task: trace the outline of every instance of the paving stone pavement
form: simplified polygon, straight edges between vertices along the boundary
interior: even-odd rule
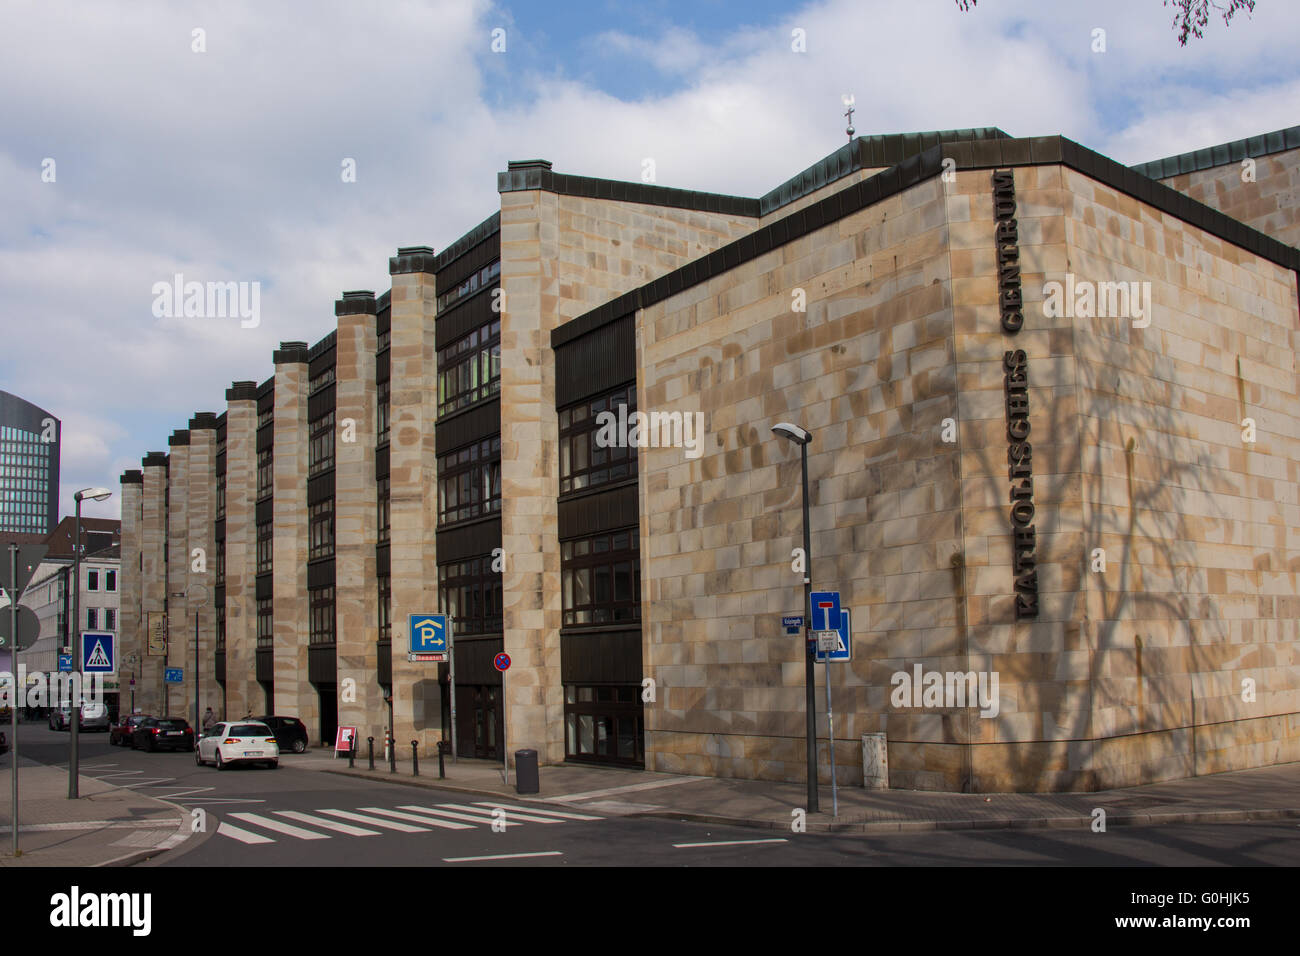
[[[170,803],[85,776],[79,777],[77,800],[68,800],[68,770],[44,765],[19,757],[20,857],[11,854],[12,839],[11,772],[6,755],[4,769],[0,771],[0,868],[35,866],[89,867],[126,864],[180,844],[189,836],[189,815]]]
[[[820,813],[806,815],[807,830],[842,832],[891,832],[945,829],[1090,827],[1096,809],[1105,810],[1107,825],[1231,822],[1300,818],[1300,762],[1093,793],[973,794],[901,790],[867,791],[859,786],[839,786],[839,814],[833,817],[831,787],[819,787]],[[782,829],[792,827],[795,810],[807,808],[805,785],[561,765],[540,767],[540,793],[528,799],[590,807],[615,816],[635,814]],[[361,759],[351,771],[346,762],[321,749],[299,757],[302,767],[407,785],[494,795],[516,795],[514,773],[504,783],[500,764],[477,760],[446,761],[447,778],[439,781],[436,757],[420,759],[420,777],[412,777],[410,760],[398,763],[395,775],[378,756],[374,772]]]

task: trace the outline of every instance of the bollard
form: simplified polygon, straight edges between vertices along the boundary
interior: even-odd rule
[[[368,743],[369,770],[375,770],[374,747],[374,737],[369,735]]]
[[[419,777],[418,750],[418,740],[412,740],[411,743],[413,754],[413,776]]]
[[[447,751],[448,745],[446,741],[439,740],[438,745],[439,773],[439,779],[445,779],[445,774],[444,755]]]
[[[355,733],[349,745],[348,759],[349,761],[349,769],[354,769],[356,742]]]
[[[388,755],[390,773],[397,773],[396,762],[396,744],[395,737],[390,733],[386,733],[386,748]]]

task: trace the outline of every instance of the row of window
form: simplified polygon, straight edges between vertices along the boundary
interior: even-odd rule
[[[439,524],[446,524],[500,512],[501,506],[501,446],[499,437],[492,437],[440,457],[438,461]]]
[[[439,313],[443,312],[455,302],[491,285],[500,275],[501,267],[500,260],[495,260],[462,281],[458,286],[443,293],[438,296],[437,307]]]
[[[116,631],[117,615],[116,610],[111,608],[98,609],[94,608],[86,608],[86,627],[90,630],[100,629],[101,611],[102,611],[103,630]]]
[[[612,443],[608,439],[613,429],[602,427],[602,413],[630,421],[636,410],[636,390],[634,384],[629,384],[597,397],[559,411],[560,493],[564,494],[632,477],[637,474],[637,451],[635,446],[621,440],[621,435]]]
[[[438,380],[439,414],[443,415],[471,405],[498,393],[500,389],[500,320],[495,320],[438,351]]]
[[[86,569],[86,590],[91,592],[100,591],[101,573],[103,577],[104,591],[109,592],[117,592],[117,570]]]

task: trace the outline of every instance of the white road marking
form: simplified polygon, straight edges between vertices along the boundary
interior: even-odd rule
[[[712,779],[698,776],[675,776],[671,779],[658,780],[647,782],[565,795],[543,799],[541,802],[568,802],[628,792],[644,790],[689,783],[707,779]]]
[[[399,820],[405,820],[430,826],[435,826],[450,829],[471,829],[474,828],[465,824],[439,820],[426,816],[373,807],[362,807],[361,810],[367,813],[373,813]]]
[[[413,811],[420,814],[426,814],[485,825],[490,824],[495,820],[490,813],[486,816],[460,812],[460,813],[445,809],[429,808],[411,805],[398,807],[402,810]],[[512,822],[507,818],[505,826],[520,826],[518,822]],[[454,805],[440,805],[444,806],[456,806]]]
[[[762,844],[785,843],[789,841],[785,838],[778,838],[776,839],[766,839],[702,842],[693,843],[671,844],[675,848],[688,848],[711,847],[741,845]]]
[[[256,844],[275,843],[275,840],[258,835],[223,822],[218,826],[217,833],[230,837],[246,844]]]
[[[254,813],[230,813],[229,817],[251,824],[303,840],[313,840],[330,839],[327,835],[321,834],[296,827]]]
[[[563,855],[560,851],[545,851],[541,852],[494,855],[456,858],[443,858],[443,862],[470,862],[515,859]]]
[[[319,809],[317,812],[374,826],[406,833],[429,832],[426,827],[418,827],[348,811],[327,809]],[[460,824],[444,824],[449,828],[461,828]],[[425,821],[433,825],[440,825],[433,821]]]
[[[462,810],[469,813],[483,815],[478,818],[490,823],[493,818],[493,810],[498,809],[506,810],[504,807],[494,807],[489,810],[487,806],[481,807],[452,804],[440,804],[439,807]],[[523,813],[516,811],[508,811],[507,816],[507,821],[518,820],[548,824],[555,824],[562,823],[562,820]]]
[[[520,812],[542,814],[567,819],[591,821],[604,819],[602,817],[544,809],[480,801],[476,801],[476,806],[497,807],[509,810],[516,810]]]
[[[273,811],[275,815],[284,817],[323,828],[353,836],[359,836],[380,835],[379,831],[366,829],[296,811]]]

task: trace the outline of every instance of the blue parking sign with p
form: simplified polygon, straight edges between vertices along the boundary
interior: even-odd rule
[[[447,637],[447,616],[442,614],[414,614],[409,616],[410,649],[411,653],[422,654],[446,652],[448,648]]]

